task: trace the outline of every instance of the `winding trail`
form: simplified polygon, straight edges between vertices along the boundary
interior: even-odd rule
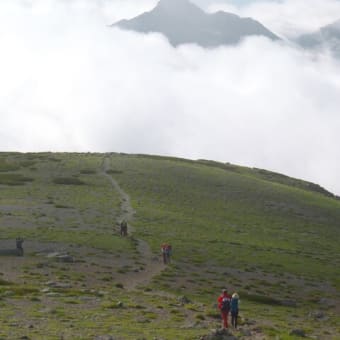
[[[153,253],[148,243],[140,239],[136,239],[137,243],[137,250],[139,254],[141,262],[143,262],[143,270],[131,273],[128,274],[125,282],[123,282],[125,289],[132,290],[140,286],[146,285],[150,283],[153,277],[161,273],[165,268],[164,264],[160,261],[160,257],[154,254]],[[124,219],[128,222],[128,232],[130,236],[136,231],[132,224],[133,219],[136,211],[132,208],[129,195],[121,189],[118,183],[107,171],[110,170],[110,159],[104,158],[102,166],[102,175],[108,179],[114,190],[118,192],[121,198],[121,212],[119,215],[118,220],[120,221]]]

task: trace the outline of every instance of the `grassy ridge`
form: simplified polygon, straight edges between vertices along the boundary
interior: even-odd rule
[[[340,201],[297,188],[258,179],[256,174],[252,177],[204,165],[184,163],[179,160],[152,160],[141,157],[115,156],[112,160],[112,167],[123,171],[116,177],[133,198],[138,214],[137,224],[140,235],[148,239],[156,251],[160,240],[168,240],[176,244],[176,252],[179,258],[187,258],[193,255],[199,260],[209,262],[206,254],[220,265],[224,262],[233,267],[256,265],[262,270],[277,271],[276,267],[289,273],[336,282],[337,274],[334,269],[339,263],[339,258],[331,256],[339,251],[339,245],[335,236],[339,230],[340,212]],[[271,253],[270,259],[265,253]]]
[[[339,302],[339,275],[335,268],[339,268],[339,243],[337,237],[340,225],[340,201],[321,193],[283,184],[265,180],[249,170],[230,171],[214,166],[205,165],[174,159],[152,159],[141,156],[122,156],[116,155],[111,158],[113,168],[119,170],[120,174],[115,176],[121,185],[131,195],[137,213],[136,224],[138,236],[148,240],[156,253],[162,240],[173,244],[176,263],[170,270],[155,279],[153,287],[179,293],[183,292],[206,303],[213,300],[221,287],[226,286],[231,290],[242,291],[250,306],[254,297],[269,296],[276,301],[296,300],[303,310],[319,309],[320,296]],[[279,324],[281,319],[288,323],[289,312],[280,310],[283,314],[271,315],[272,307],[269,314],[262,313],[264,320],[273,319]],[[248,313],[258,314],[259,302],[255,308],[249,308]]]
[[[221,288],[225,286],[240,293],[242,301],[242,315],[255,319],[269,338],[294,339],[287,335],[290,327],[303,327],[309,333],[329,337],[340,333],[337,310],[332,306],[339,303],[340,282],[337,269],[340,265],[338,234],[340,226],[340,201],[327,192],[306,182],[260,170],[202,160],[194,161],[156,156],[113,154],[31,154],[1,153],[0,157],[0,242],[22,235],[27,241],[38,242],[41,247],[52,242],[67,247],[76,255],[78,247],[85,247],[81,252],[89,255],[78,263],[69,265],[51,262],[35,257],[32,249],[19,266],[23,272],[15,285],[6,277],[0,277],[0,303],[5,317],[0,323],[0,337],[18,336],[12,325],[19,314],[25,314],[24,329],[30,322],[35,325],[30,332],[33,339],[48,338],[93,339],[96,335],[110,334],[127,339],[158,336],[167,339],[195,339],[218,325],[218,316],[214,304]],[[144,266],[143,260],[137,257],[135,238],[147,241],[157,257],[161,242],[170,242],[174,249],[174,262],[152,280],[151,284],[134,292],[127,292],[120,282],[127,275]],[[110,159],[110,168],[106,173],[114,178],[129,195],[136,214],[133,223],[135,230],[134,238],[121,239],[114,228],[121,213],[121,198],[103,174],[103,159]],[[319,310],[321,297],[333,303],[321,306],[327,317],[327,329],[316,327],[313,318],[307,317],[308,313]],[[71,289],[52,289],[47,297],[41,292],[47,280],[60,280],[72,285]],[[17,185],[1,180],[2,175],[6,178],[28,178]],[[193,302],[183,305],[178,303],[177,296],[186,295]],[[297,306],[292,308],[291,301],[295,298]],[[26,290],[24,282],[30,282]]]

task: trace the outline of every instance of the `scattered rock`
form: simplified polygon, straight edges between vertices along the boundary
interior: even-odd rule
[[[71,255],[63,253],[55,252],[51,253],[50,253],[46,256],[49,258],[55,259],[60,262],[67,263],[72,263],[74,262],[74,258]]]
[[[141,317],[137,317],[136,320],[137,323],[146,324],[151,322],[151,320],[146,317],[140,316]]]
[[[216,329],[218,330],[213,330],[212,329],[211,334],[201,337],[200,340],[237,340],[237,338],[227,329]]]
[[[252,334],[252,332],[248,329],[240,329],[240,333],[244,336],[251,336]]]
[[[262,333],[262,328],[258,326],[257,326],[253,328],[252,327],[252,331],[256,333]]]
[[[7,290],[3,292],[2,295],[4,297],[8,297],[14,295],[14,292],[10,290]]]
[[[58,293],[54,292],[50,292],[46,294],[46,296],[51,297],[58,297],[61,295]]]
[[[61,255],[57,257],[57,259],[59,262],[68,263],[72,263],[74,262],[74,258],[72,256],[68,255]]]
[[[282,300],[281,303],[282,306],[291,307],[297,307],[297,305],[296,301],[292,300]]]
[[[327,318],[326,314],[322,311],[316,311],[309,313],[309,317],[316,319],[323,319],[323,320],[327,319]]]
[[[67,289],[72,287],[72,285],[68,283],[63,283],[52,281],[50,281],[46,283],[47,286],[52,288]]]
[[[54,258],[61,255],[61,253],[57,252],[51,252],[53,253],[49,253],[45,256],[48,258]]]
[[[98,291],[94,294],[98,297],[104,297],[107,293],[104,291]]]
[[[301,329],[294,329],[290,331],[289,335],[294,336],[302,337],[306,337],[305,331]]]
[[[182,305],[187,304],[191,302],[186,296],[180,296],[178,299],[178,300]]]
[[[257,323],[253,320],[245,319],[244,322],[245,325],[251,325],[249,326],[254,325]]]
[[[336,302],[335,304],[334,300],[327,298],[321,298],[318,303],[321,306],[330,307],[334,307],[336,306]]]

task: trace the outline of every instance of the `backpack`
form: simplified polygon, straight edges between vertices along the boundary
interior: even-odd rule
[[[231,307],[231,311],[233,312],[237,312],[238,310],[238,300],[239,302],[238,298],[234,298],[234,296],[231,300],[230,307]]]
[[[225,297],[222,300],[221,307],[221,311],[229,311],[230,309],[230,299]]]

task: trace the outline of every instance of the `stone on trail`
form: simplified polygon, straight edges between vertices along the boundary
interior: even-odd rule
[[[291,307],[297,307],[297,302],[293,300],[288,300],[288,299],[286,300],[282,300],[281,303],[282,306]]]
[[[327,298],[321,298],[318,303],[318,304],[323,306],[326,307],[334,307],[336,306],[336,302],[335,304],[334,300]]]
[[[46,283],[47,286],[52,288],[67,289],[72,288],[72,285],[68,283],[64,283],[52,281],[50,281]]]
[[[305,331],[301,329],[294,329],[290,331],[289,335],[291,336],[306,337]]]
[[[216,329],[211,331],[211,334],[201,337],[200,340],[237,340],[237,336],[236,338],[228,329]]]
[[[241,329],[240,331],[243,336],[248,336],[248,337],[252,335],[252,334],[251,330],[247,329]]]
[[[51,297],[60,297],[60,294],[56,292],[50,292],[46,294],[46,296]]]
[[[244,324],[249,326],[256,325],[256,321],[252,320],[250,320],[246,318],[244,321]]]
[[[74,258],[72,256],[68,255],[62,255],[58,257],[57,256],[58,261],[66,263],[72,263],[74,262]]]
[[[55,259],[60,262],[67,263],[71,263],[75,262],[73,257],[71,255],[63,253],[55,252],[54,253],[50,253],[46,256],[49,258]]]
[[[97,336],[92,340],[116,340],[113,336],[109,335],[105,335],[101,336]]]
[[[186,296],[180,296],[178,299],[179,302],[183,305],[187,304],[191,302]]]
[[[309,317],[310,317],[316,320],[321,319],[326,320],[327,318],[326,314],[322,311],[314,311],[309,313]]]

